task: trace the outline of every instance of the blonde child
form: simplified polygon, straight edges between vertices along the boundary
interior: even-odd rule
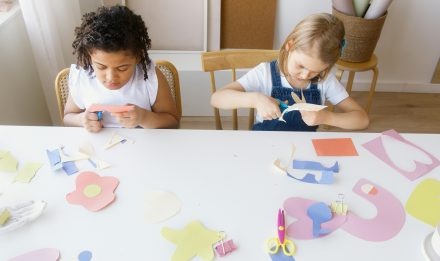
[[[344,27],[341,21],[329,14],[322,13],[309,16],[299,23],[288,36],[281,48],[278,60],[259,64],[238,80],[225,86],[213,94],[211,98],[211,105],[222,109],[245,108],[255,108],[257,112],[256,123],[252,129],[257,130],[300,131],[316,131],[318,125],[323,124],[334,126],[346,129],[362,129],[367,127],[369,123],[368,117],[364,110],[349,96],[345,89],[330,71],[332,67],[340,56],[343,45]],[[292,92],[309,103],[322,104],[327,100],[334,105],[340,112],[333,112],[328,110],[312,111],[292,111],[285,114],[283,118],[286,122],[278,120],[282,112],[280,108],[281,102],[291,105],[295,102],[292,96]]]
[[[114,6],[109,8],[101,7],[95,12],[88,13],[83,16],[81,26],[75,29],[75,39],[72,45],[77,56],[77,65],[71,65],[69,76],[69,95],[66,103],[64,115],[64,124],[68,126],[83,126],[91,132],[98,132],[103,127],[121,127],[132,128],[136,127],[149,128],[178,128],[180,117],[173,100],[167,83],[162,73],[158,70],[150,59],[147,52],[152,44],[142,18],[123,6]],[[118,105],[132,104],[134,108],[126,112],[118,113],[103,112],[102,119],[98,119],[98,114],[87,110],[93,104]]]

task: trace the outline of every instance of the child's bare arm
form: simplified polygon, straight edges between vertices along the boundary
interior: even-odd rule
[[[237,82],[233,82],[229,84],[218,90],[212,95],[211,99],[211,103],[214,107],[222,109],[252,108],[255,108],[259,114],[263,119],[275,119],[280,117],[281,113],[279,107],[279,102],[273,98],[257,92],[246,92],[242,85]]]

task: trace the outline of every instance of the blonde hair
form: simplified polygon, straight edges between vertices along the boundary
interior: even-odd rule
[[[320,13],[311,15],[302,20],[287,37],[280,49],[279,59],[278,57],[279,68],[282,73],[287,76],[287,58],[290,53],[295,50],[299,50],[309,55],[310,55],[312,51],[318,51],[317,56],[323,63],[328,64],[328,68],[319,75],[317,76],[319,81],[325,78],[332,67],[340,57],[343,43],[343,39],[345,32],[343,23],[333,15],[325,13]],[[288,45],[290,49],[286,50]]]

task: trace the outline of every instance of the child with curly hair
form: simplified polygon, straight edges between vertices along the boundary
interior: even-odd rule
[[[280,50],[278,60],[262,63],[234,82],[227,85],[213,94],[211,98],[211,104],[219,109],[253,108],[257,110],[257,123],[253,126],[253,130],[298,131],[316,131],[318,125],[323,124],[339,127],[345,129],[359,129],[366,128],[370,122],[364,110],[349,96],[345,89],[330,71],[332,67],[339,58],[343,47],[344,27],[342,22],[330,14],[323,13],[309,16],[299,23],[287,37]],[[285,105],[291,105],[300,100],[321,105],[327,100],[334,105],[341,112],[333,112],[328,110],[310,111],[292,111],[285,113],[283,120],[279,120]]]
[[[180,117],[170,92],[166,79],[149,57],[148,52],[151,46],[151,41],[141,16],[135,14],[128,8],[124,6],[114,6],[109,8],[101,7],[95,12],[88,13],[83,16],[81,26],[75,29],[75,37],[72,46],[77,57],[77,64],[70,67],[69,80],[69,95],[65,107],[63,123],[68,126],[84,126],[89,132],[99,132],[103,127],[150,128],[175,128],[179,126]],[[125,112],[115,113],[102,112],[102,120],[97,114],[88,110],[92,104],[117,105],[133,105],[133,109]]]

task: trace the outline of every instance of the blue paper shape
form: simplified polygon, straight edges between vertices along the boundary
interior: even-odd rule
[[[336,173],[325,171],[323,173],[322,171],[321,179],[318,181],[316,178],[315,174],[309,173],[308,173],[301,179],[299,179],[288,173],[286,175],[297,180],[308,183],[321,184],[332,184],[334,181],[334,174]]]
[[[75,161],[70,161],[66,162],[63,162],[62,165],[63,170],[65,171],[67,175],[71,175],[79,171],[74,162]]]
[[[58,148],[54,150],[50,151],[51,150],[46,150],[46,151],[52,170],[57,170],[62,168],[63,167],[61,163],[61,159]]]
[[[98,168],[97,167],[96,163],[89,158],[88,160],[94,168]]]
[[[84,251],[82,251],[78,256],[78,260],[81,261],[90,261],[92,258],[92,253],[90,251],[86,250]]]
[[[273,261],[295,261],[295,258],[292,256],[286,256],[282,250],[281,247],[278,252],[274,254],[269,254],[272,260]]]
[[[309,161],[293,160],[292,165],[294,169],[299,169],[318,170],[335,172],[339,172],[339,165],[337,161],[336,161],[334,165],[330,167],[326,167],[322,165],[322,163],[314,161]]]
[[[310,206],[307,210],[307,215],[312,219],[313,223],[313,237],[318,237],[322,235],[328,234],[330,231],[326,229],[321,229],[321,224],[330,221],[332,218],[332,213],[330,208],[326,204],[322,202],[318,202]]]

